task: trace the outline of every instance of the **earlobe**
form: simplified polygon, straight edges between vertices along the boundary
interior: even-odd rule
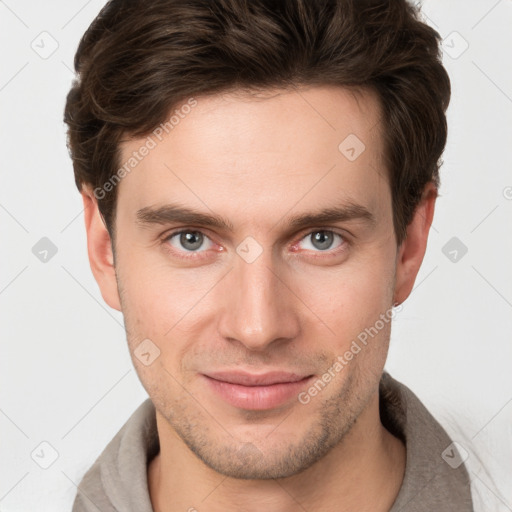
[[[425,187],[423,191],[422,198],[416,209],[412,220],[408,226],[406,236],[398,250],[396,268],[396,274],[394,300],[394,304],[400,304],[404,302],[410,294],[412,290],[426,250],[429,232],[432,223],[437,195],[437,189],[433,182],[429,182]]]
[[[112,245],[110,236],[98,207],[97,201],[91,189],[84,186],[81,193],[84,206],[84,214],[87,239],[88,256],[92,272],[99,287],[103,298],[108,305],[114,309],[121,311],[121,308],[116,278]]]

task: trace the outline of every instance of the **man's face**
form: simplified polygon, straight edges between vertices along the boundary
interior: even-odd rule
[[[119,184],[116,218],[116,273],[131,353],[138,375],[166,425],[168,436],[173,430],[202,461],[220,473],[239,478],[272,478],[289,476],[307,468],[340,442],[373,400],[386,357],[390,332],[389,314],[393,301],[397,248],[393,228],[391,195],[383,157],[383,145],[377,98],[369,93],[355,95],[339,88],[319,87],[295,92],[281,91],[264,99],[232,94],[197,98],[197,105],[164,137],[157,144]],[[233,229],[192,219],[182,221],[169,219],[170,205],[225,220]],[[292,225],[292,219],[334,208],[347,210],[345,217]],[[121,144],[123,163],[147,141],[146,137]],[[308,391],[330,369],[331,379],[315,392]],[[367,345],[360,341],[366,331]],[[352,350],[352,360],[343,356]]]

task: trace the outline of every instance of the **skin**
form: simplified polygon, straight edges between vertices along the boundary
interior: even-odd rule
[[[197,98],[198,104],[119,184],[114,258],[110,239],[90,187],[83,190],[90,265],[106,302],[124,314],[129,348],[140,379],[156,407],[160,452],[148,467],[148,486],[155,511],[195,510],[296,511],[299,505],[309,511],[389,511],[403,481],[406,447],[379,422],[378,384],[389,349],[390,322],[306,405],[295,399],[270,410],[251,411],[226,403],[205,384],[202,371],[236,369],[258,374],[277,369],[320,377],[363,331],[409,296],[424,255],[437,192],[433,184],[428,184],[402,244],[398,247],[393,228],[391,195],[383,155],[379,101],[371,91],[353,92],[337,87],[315,87],[273,92],[257,98],[240,92]],[[234,232],[188,223],[150,224],[137,222],[137,210],[174,203],[230,220]],[[356,218],[290,230],[289,217],[347,203],[360,204],[372,213],[375,223]],[[365,150],[350,162],[337,147],[351,133],[365,143]],[[142,340],[150,338],[161,354],[147,367],[133,353]],[[235,249],[250,235],[263,251],[251,264],[238,255]],[[179,235],[169,239],[180,227],[206,235],[197,250],[181,243]],[[123,141],[121,160],[126,161],[147,139]],[[317,231],[333,233],[331,245],[319,246],[313,239]]]

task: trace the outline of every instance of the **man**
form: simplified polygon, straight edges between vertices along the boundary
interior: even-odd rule
[[[83,37],[74,62],[78,77],[68,96],[65,114],[76,181],[84,200],[89,260],[105,302],[123,312],[131,358],[149,397],[130,418],[81,481],[73,511],[320,511],[473,511],[468,474],[462,463],[448,464],[444,452],[456,461],[458,454],[447,434],[411,391],[384,371],[393,318],[412,290],[426,247],[437,195],[439,162],[446,140],[445,112],[450,98],[450,81],[439,59],[439,35],[419,20],[413,7],[402,1],[219,0],[212,2],[157,0],[150,2],[109,1]]]

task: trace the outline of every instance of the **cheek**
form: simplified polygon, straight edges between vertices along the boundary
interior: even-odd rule
[[[143,382],[149,383],[162,378],[172,378],[165,372],[175,375],[181,371],[181,363],[204,331],[212,326],[212,318],[215,312],[215,306],[208,292],[220,277],[214,271],[204,272],[198,269],[188,270],[172,268],[163,264],[161,259],[152,259],[150,255],[143,257],[133,253],[118,263],[118,275],[121,291],[121,298],[130,351],[135,355],[132,359]],[[158,359],[147,367],[137,359],[138,348],[142,341],[148,339],[157,346]]]
[[[393,286],[393,273],[388,260],[380,254],[366,261],[355,261],[332,272],[320,274],[302,280],[301,297],[307,298],[306,303],[315,314],[309,326],[309,334],[304,338],[311,339],[320,339],[324,350],[328,355],[331,362],[341,356],[343,364],[348,366],[344,376],[353,371],[367,373],[378,372],[384,364],[389,344],[391,307]],[[381,315],[386,314],[385,321],[381,321]]]
[[[122,300],[126,310],[139,327],[147,328],[147,333],[159,337],[164,336],[175,325],[180,322],[201,298],[207,289],[209,281],[204,279],[205,274],[195,270],[174,268],[166,264],[164,259],[157,249],[151,250],[135,249],[129,253],[125,253],[123,259],[119,261],[117,270],[122,289]]]
[[[377,318],[389,308],[392,298],[393,280],[389,270],[380,267],[374,262],[372,266],[365,267],[353,265],[328,273],[318,274],[310,279],[301,279],[299,286],[300,296],[316,315],[329,326],[336,327],[336,334],[340,335],[361,327],[366,327],[369,323],[373,324]]]

